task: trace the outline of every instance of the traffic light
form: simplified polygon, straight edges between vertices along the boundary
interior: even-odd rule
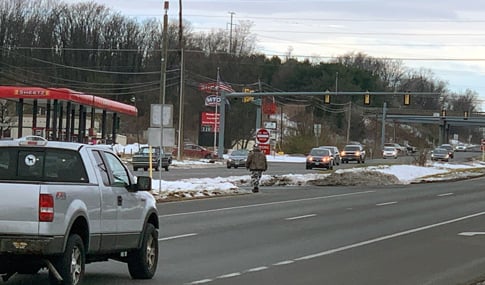
[[[369,105],[370,103],[370,95],[367,91],[364,95],[364,101],[363,99],[364,105]]]
[[[330,94],[325,94],[324,97],[324,104],[330,104]]]
[[[252,96],[244,96],[242,100],[243,103],[248,103],[253,101],[254,99],[254,97]]]
[[[409,94],[404,94],[404,105],[410,105],[410,103],[411,95]]]
[[[244,96],[242,100],[243,103],[248,103],[253,101],[254,99],[254,97],[252,96]],[[245,88],[247,87],[243,88],[243,92],[246,93],[254,93],[254,90],[249,88]]]

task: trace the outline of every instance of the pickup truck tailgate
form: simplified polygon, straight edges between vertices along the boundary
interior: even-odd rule
[[[39,215],[39,201],[40,185],[36,184],[20,183],[0,183],[0,234],[4,235],[13,234],[21,234],[23,235],[38,234],[39,227],[39,223],[38,219]]]

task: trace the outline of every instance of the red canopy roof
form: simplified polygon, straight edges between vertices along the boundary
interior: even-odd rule
[[[86,94],[65,88],[49,88],[33,87],[11,86],[0,86],[0,98],[16,100],[14,99],[23,99],[54,100],[69,101],[81,105],[88,106],[113,112],[123,113],[127,115],[136,116],[137,114],[137,108],[131,105],[92,95]]]

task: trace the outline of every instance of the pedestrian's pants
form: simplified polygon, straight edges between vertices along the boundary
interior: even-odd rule
[[[251,170],[251,185],[254,189],[254,187],[259,187],[259,185],[263,170]]]

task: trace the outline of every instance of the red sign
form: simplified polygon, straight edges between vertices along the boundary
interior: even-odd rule
[[[219,132],[219,130],[220,124],[219,126],[220,119],[220,115],[219,113],[203,112],[201,114],[201,124],[200,122],[202,132],[215,132]]]
[[[256,133],[256,143],[261,144],[265,144],[269,142],[270,138],[270,134],[268,130],[264,129],[258,129]]]
[[[206,112],[202,112],[201,115],[201,125],[213,125],[216,123],[216,119],[218,124],[220,120],[220,114],[218,113]]]
[[[271,154],[270,153],[271,148],[270,144],[259,144],[259,147],[262,152],[267,155]]]

